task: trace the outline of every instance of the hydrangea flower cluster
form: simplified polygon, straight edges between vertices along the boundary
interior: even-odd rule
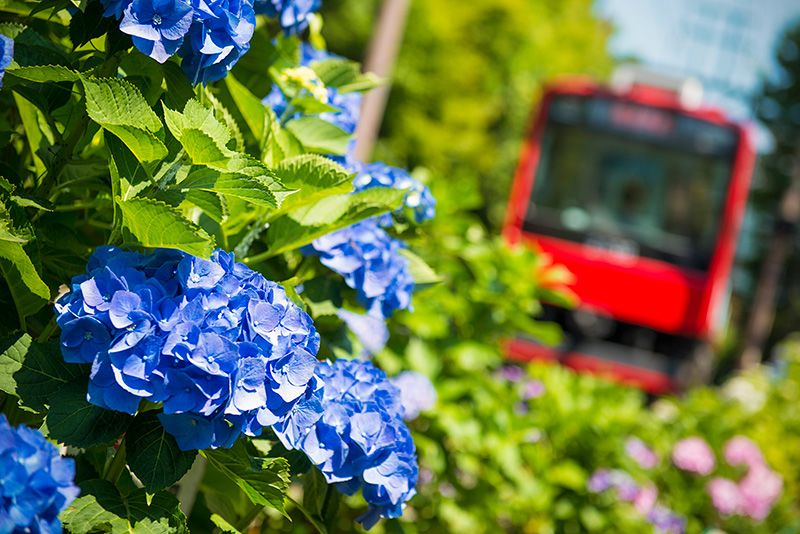
[[[421,223],[434,218],[436,202],[429,188],[414,178],[404,169],[390,166],[380,162],[376,162],[361,166],[358,170],[359,174],[354,180],[355,191],[361,191],[376,187],[387,187],[407,191],[405,198],[405,207],[413,211],[415,223]],[[387,214],[381,221],[382,226],[388,226],[392,224],[391,216]]]
[[[742,497],[738,485],[733,480],[717,477],[709,481],[707,485],[707,490],[715,508],[722,516],[729,516],[741,512],[742,508]]]
[[[329,483],[336,483],[338,490],[350,495],[361,489],[370,509],[357,520],[370,529],[380,517],[391,518],[400,517],[406,501],[413,497],[418,477],[418,469],[415,448],[410,432],[403,421],[404,411],[400,392],[386,377],[384,373],[367,361],[355,360],[338,360],[333,363],[323,363],[318,366],[316,374],[325,385],[322,403],[324,413],[309,433],[301,440],[299,447],[320,470]]]
[[[727,463],[734,466],[745,466],[749,468],[766,464],[763,455],[758,445],[748,438],[744,436],[735,436],[725,444],[723,452],[724,457]]]
[[[177,53],[183,58],[182,66],[187,75],[194,84],[211,82],[223,78],[241,56],[249,50],[250,42],[255,29],[255,14],[252,0],[102,0],[105,15],[120,18],[120,30],[130,35],[135,46],[143,53],[162,63]]]
[[[371,315],[387,318],[397,309],[410,309],[414,282],[408,268],[408,261],[398,252],[403,246],[402,242],[390,236],[378,226],[376,219],[368,219],[319,238],[303,249],[305,253],[318,255],[324,265],[343,276],[348,286],[356,290],[359,299]]]
[[[653,469],[658,463],[659,459],[657,454],[641,440],[635,437],[629,437],[625,442],[624,447],[626,454],[640,466],[645,469]]]
[[[621,470],[600,469],[594,472],[587,483],[587,489],[593,493],[600,493],[612,490],[620,501],[631,503],[636,510],[646,518],[656,531],[671,534],[683,534],[686,530],[686,519],[675,513],[666,507],[658,503],[658,489],[651,483],[640,485],[626,472]]]
[[[47,441],[39,431],[25,426],[11,427],[4,415],[0,414],[0,532],[61,532],[61,525],[58,515],[79,495],[79,488],[74,485],[75,466],[72,459],[62,458],[54,445]]]
[[[14,44],[14,40],[4,35],[0,35],[0,89],[2,87],[5,70],[10,64],[13,58]]]
[[[767,465],[759,448],[755,443],[743,436],[736,436],[727,442],[724,448],[724,457],[729,464],[736,466],[745,466],[748,472],[738,483],[732,480],[718,477],[709,481],[706,488],[716,510],[723,516],[743,515],[759,522],[767,517],[782,493],[783,479]]]
[[[277,18],[280,25],[285,33],[294,35],[299,33],[308,27],[310,20],[310,16],[319,10],[321,6],[321,0],[255,0],[255,8],[257,13],[266,15]]]
[[[716,462],[713,452],[704,439],[695,436],[683,439],[676,443],[672,452],[672,462],[680,469],[701,475],[707,475],[712,472],[715,466]]]
[[[319,338],[310,317],[289,299],[282,287],[235,261],[233,255],[218,249],[208,261],[179,251],[162,249],[147,255],[102,246],[89,258],[87,273],[73,278],[72,291],[56,302],[57,321],[61,329],[61,348],[65,362],[93,364],[87,399],[100,407],[135,414],[142,400],[163,404],[162,424],[184,450],[231,446],[240,434],[258,435],[264,426],[272,426],[278,435],[291,443],[299,433],[297,426],[307,425],[320,415],[321,384],[314,374]]]

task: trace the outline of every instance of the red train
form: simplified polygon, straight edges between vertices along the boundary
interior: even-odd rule
[[[631,81],[609,88],[581,79],[552,84],[545,91],[522,152],[510,199],[504,231],[507,241],[533,243],[569,269],[576,277],[575,291],[581,301],[576,311],[546,306],[546,317],[563,325],[566,340],[559,348],[545,347],[523,337],[507,342],[508,357],[519,360],[542,359],[558,361],[575,369],[605,374],[655,394],[671,391],[701,377],[708,364],[708,343],[725,322],[735,247],[746,204],[755,153],[748,127],[729,120],[717,109],[699,106],[685,87],[672,88]]]

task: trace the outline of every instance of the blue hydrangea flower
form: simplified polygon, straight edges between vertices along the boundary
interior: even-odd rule
[[[61,531],[59,513],[79,495],[79,488],[74,485],[75,468],[73,459],[62,458],[54,445],[47,441],[39,431],[25,426],[11,427],[4,415],[0,414],[0,532],[19,532],[48,533]]]
[[[422,412],[430,409],[435,405],[437,398],[436,390],[428,377],[420,373],[413,371],[406,371],[399,374],[391,379],[392,384],[396,386],[400,392],[401,396],[401,401],[404,408],[404,416],[406,420],[413,420]]]
[[[131,35],[133,43],[140,51],[162,64],[179,49],[192,24],[194,13],[192,6],[188,0],[134,0],[126,7],[120,26],[121,31]]]
[[[401,241],[390,236],[380,227],[375,219],[368,219],[319,238],[303,249],[306,254],[318,255],[324,265],[343,276],[347,285],[356,290],[359,300],[371,314],[387,318],[397,309],[410,309],[414,282],[409,270],[408,261],[398,251],[405,246]]]
[[[359,169],[359,174],[354,180],[355,191],[361,191],[376,187],[388,187],[407,191],[405,198],[405,206],[413,212],[415,222],[421,223],[434,218],[436,201],[428,187],[412,177],[403,169],[390,166],[380,162],[376,162],[362,165]],[[388,226],[392,224],[391,216],[387,214],[381,220],[382,226]]]
[[[251,39],[255,29],[255,14],[252,0],[102,0],[105,16],[121,18],[120,30],[132,36],[133,43],[139,50],[162,63],[177,52],[183,59],[182,67],[193,84],[212,82],[223,78],[243,54],[249,50]]]
[[[182,66],[188,77],[195,85],[201,82],[205,84],[224,78],[228,72],[243,54],[248,51],[255,28],[255,14],[252,0],[194,0],[198,3],[195,8],[195,20],[189,31],[189,36],[180,51],[183,61]]]
[[[319,380],[314,376],[319,338],[310,317],[289,299],[283,288],[234,260],[233,255],[219,250],[208,260],[172,250],[159,250],[149,255],[128,252],[112,247],[101,247],[90,257],[86,274],[73,278],[72,291],[56,303],[57,321],[61,329],[62,354],[68,363],[92,363],[88,399],[99,407],[134,414],[143,399],[163,405],[162,423],[184,449],[231,446],[239,434],[258,435],[264,426],[272,426],[290,442],[301,433],[293,426],[320,416],[322,408],[312,400],[321,396]],[[300,404],[304,414],[293,413]]]
[[[277,18],[278,22],[285,33],[294,35],[300,33],[308,27],[310,16],[321,8],[321,0],[255,0],[255,9],[257,14],[264,14],[268,16]]]
[[[14,47],[14,41],[10,38],[0,34],[0,87],[1,89],[5,70],[12,62]]]
[[[298,446],[320,470],[329,483],[336,483],[339,490],[349,495],[360,489],[370,509],[358,520],[368,529],[381,517],[390,518],[400,517],[406,502],[415,495],[418,471],[415,447],[410,433],[403,420],[404,413],[399,391],[386,377],[384,373],[369,362],[357,360],[338,360],[333,363],[326,362],[319,365],[315,374],[324,382],[324,393],[321,403],[324,410],[322,417],[300,441]]]

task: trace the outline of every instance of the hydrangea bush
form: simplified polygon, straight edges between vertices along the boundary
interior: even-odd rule
[[[273,514],[294,515],[324,533],[340,519],[336,505],[344,494],[368,529],[383,518],[400,518],[417,489],[417,450],[406,421],[432,406],[436,391],[424,390],[428,400],[409,398],[409,387],[422,392],[425,384],[400,374],[401,390],[376,364],[361,358],[380,352],[389,339],[386,323],[397,310],[411,310],[415,292],[437,277],[403,240],[407,232],[424,232],[436,204],[426,186],[401,169],[354,160],[352,152],[361,96],[378,82],[355,63],[304,43],[319,42],[318,0],[48,0],[0,4],[0,293],[2,381],[0,531],[77,532],[246,530],[259,527]]]

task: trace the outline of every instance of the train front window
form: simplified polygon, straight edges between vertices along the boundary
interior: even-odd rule
[[[606,128],[601,120],[593,123],[590,106],[583,115],[587,120],[564,121],[550,120],[542,140],[541,156],[529,207],[526,213],[525,229],[530,232],[577,241],[637,256],[650,257],[693,269],[706,270],[713,254],[730,174],[734,140],[733,132],[716,126],[696,139],[676,131],[675,116],[664,117],[665,132],[651,132],[647,135],[619,128]],[[680,135],[681,145],[671,141],[669,131]],[[712,139],[712,145],[694,146],[703,139]],[[712,126],[695,121],[689,128]],[[723,146],[713,146],[714,134]]]

